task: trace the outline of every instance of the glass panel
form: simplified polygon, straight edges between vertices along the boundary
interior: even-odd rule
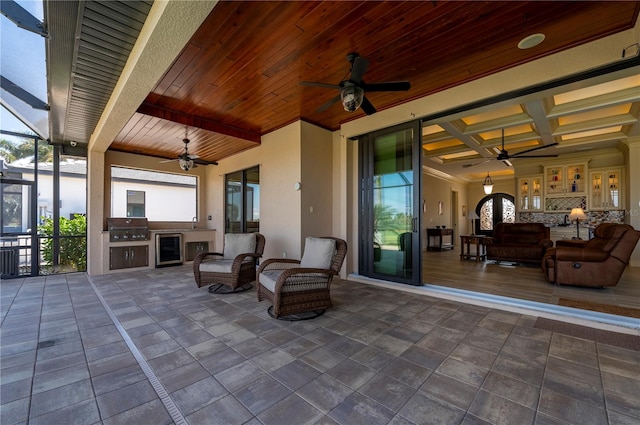
[[[241,233],[242,194],[242,172],[237,172],[226,175],[226,206],[225,233]]]
[[[2,183],[2,215],[1,219],[2,225],[2,234],[4,235],[28,233],[29,229],[29,207],[31,186],[27,185]]]
[[[480,210],[480,229],[484,231],[493,231],[493,199],[488,199],[482,206]]]
[[[515,206],[513,202],[506,198],[502,198],[502,222],[507,223],[515,223]]]
[[[3,15],[0,18],[0,47],[2,67],[2,76],[8,79],[13,83],[25,90],[43,102],[47,102],[47,82],[46,78],[45,45],[46,39],[42,36],[20,28]],[[2,89],[2,100],[14,111],[29,123],[29,127],[44,139],[48,139],[48,111],[34,108]],[[43,21],[43,1],[18,1],[19,4],[38,20]],[[2,115],[2,130],[12,130],[6,124]]]
[[[412,149],[413,131],[408,129],[375,138],[373,143],[374,155],[373,197],[374,219],[373,225],[374,237],[374,260],[373,269],[375,273],[399,276],[410,278],[413,273],[412,248],[413,190]]]
[[[112,166],[111,171],[111,217],[126,217],[128,213],[128,191],[145,192],[144,208],[146,213],[146,218],[150,221],[173,221],[192,222],[193,217],[197,217],[197,178],[193,176]],[[167,200],[171,200],[172,208],[166,208]]]
[[[620,186],[620,176],[618,172],[608,172],[608,193],[607,206],[611,208],[620,208],[619,184]]]
[[[246,194],[245,198],[246,206],[245,212],[246,226],[246,232],[259,232],[260,230],[259,226],[260,214],[260,188],[259,167],[255,167],[246,171]]]
[[[591,208],[601,208],[604,206],[603,193],[603,173],[597,172],[592,174],[591,183]]]
[[[127,217],[145,217],[145,191],[131,191],[127,191]]]

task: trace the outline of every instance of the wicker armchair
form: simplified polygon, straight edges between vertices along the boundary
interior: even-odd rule
[[[333,307],[330,296],[330,286],[334,275],[338,275],[347,252],[347,243],[341,239],[330,237],[315,238],[307,237],[305,243],[305,251],[301,260],[285,259],[269,259],[262,263],[258,269],[257,295],[259,301],[267,300],[273,305],[267,310],[272,317],[286,320],[300,320],[313,318],[322,315],[327,308]]]
[[[196,284],[198,288],[209,284],[209,293],[221,293],[242,292],[252,288],[252,284],[256,279],[257,260],[262,256],[265,244],[265,237],[258,233],[234,234],[226,234],[222,253],[209,252],[198,254],[193,261],[193,269]]]

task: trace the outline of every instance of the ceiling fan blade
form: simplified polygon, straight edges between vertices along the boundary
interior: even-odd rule
[[[506,159],[502,161],[504,164],[510,167],[513,167],[513,164],[507,159]]]
[[[560,155],[556,154],[549,154],[547,155],[527,155],[523,156],[517,155],[512,155],[511,157],[512,159],[525,158],[542,158],[553,157],[557,157]]]
[[[483,164],[491,161],[495,159],[496,158],[490,158],[483,161],[477,163],[471,164],[464,164],[463,163],[462,168],[467,168]]]
[[[558,145],[559,143],[557,142],[556,142],[546,145],[539,146],[529,149],[514,154],[510,156],[513,157],[519,156],[526,153],[535,151]]]
[[[166,159],[168,160],[159,161],[159,163],[166,163],[176,161],[176,159]]]
[[[189,159],[194,160],[199,158],[199,155],[193,154],[188,154]]]
[[[362,110],[368,115],[373,115],[376,111],[376,109],[367,98],[368,97],[364,96],[363,99],[361,106]]]
[[[338,95],[326,102],[317,109],[317,112],[323,112],[333,105],[335,103],[339,101],[340,99],[340,95]]]
[[[325,83],[301,81],[299,84],[303,86],[307,86],[318,87],[333,89],[339,89],[342,87],[339,85]]]
[[[206,165],[218,165],[218,163],[214,161],[208,161],[200,159],[195,159],[194,162],[195,164]]]
[[[355,82],[353,83],[360,84],[361,80],[368,67],[369,63],[365,58],[358,56],[354,60],[352,65],[350,81]]]
[[[360,87],[366,92],[371,92],[394,91],[405,91],[409,90],[411,85],[409,81],[396,81],[392,82],[369,83],[371,84],[363,83]]]

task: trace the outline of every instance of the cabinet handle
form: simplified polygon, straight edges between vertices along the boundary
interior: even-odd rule
[[[134,259],[134,256],[135,252],[132,248],[131,251],[131,261],[135,260]]]
[[[125,257],[125,261],[128,261],[129,251],[130,250],[126,250],[124,251]]]

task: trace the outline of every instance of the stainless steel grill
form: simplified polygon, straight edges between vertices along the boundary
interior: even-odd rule
[[[107,222],[108,225],[109,237],[110,242],[117,242],[134,241],[149,240],[150,236],[148,222],[147,218],[109,218]]]

